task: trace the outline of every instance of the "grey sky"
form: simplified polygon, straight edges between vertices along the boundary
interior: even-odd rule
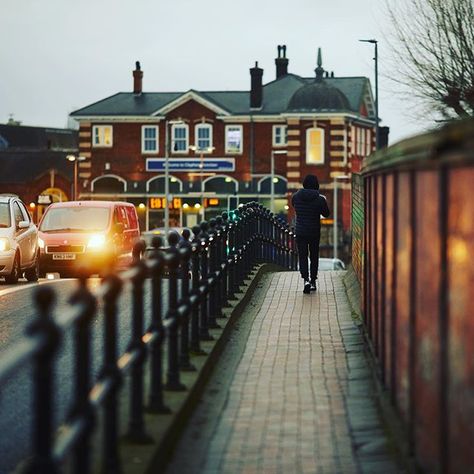
[[[25,125],[64,127],[70,112],[120,91],[132,91],[132,71],[136,60],[140,60],[144,74],[143,91],[230,90],[248,90],[250,85],[249,69],[257,59],[264,71],[264,83],[275,79],[275,60],[278,44],[286,44],[290,72],[305,76],[314,76],[317,48],[322,47],[324,68],[340,76],[368,76],[374,85],[373,45],[357,42],[361,38],[375,38],[379,40],[379,61],[380,114],[383,124],[391,127],[391,142],[420,131],[423,125],[409,117],[410,104],[393,95],[394,85],[384,77],[388,72],[385,65],[389,50],[384,38],[388,23],[383,0],[233,0],[0,0],[0,123],[5,123],[11,113]]]

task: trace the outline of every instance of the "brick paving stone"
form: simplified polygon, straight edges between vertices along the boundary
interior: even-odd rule
[[[178,462],[172,462],[168,472],[223,473],[325,473],[336,474],[376,472],[399,472],[388,451],[375,404],[370,371],[366,358],[363,339],[351,318],[351,312],[343,284],[341,272],[321,272],[317,292],[307,295],[302,295],[302,281],[296,272],[281,272],[272,275],[251,328],[245,348],[228,388],[226,402],[210,438],[207,442],[207,453],[202,464],[191,471],[180,470]]]

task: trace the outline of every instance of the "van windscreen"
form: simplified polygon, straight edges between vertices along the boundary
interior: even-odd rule
[[[45,215],[43,220],[40,226],[40,230],[44,232],[61,231],[79,232],[102,231],[106,230],[109,223],[110,209],[99,207],[58,207],[49,209]]]

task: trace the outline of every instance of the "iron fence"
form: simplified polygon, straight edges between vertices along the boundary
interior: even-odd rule
[[[195,370],[190,361],[190,354],[202,354],[201,342],[212,339],[209,329],[218,327],[218,320],[225,317],[222,309],[236,294],[256,263],[271,262],[296,271],[297,259],[294,232],[259,204],[250,203],[240,208],[194,227],[191,232],[185,228],[181,236],[174,232],[169,234],[167,248],[160,237],[155,236],[149,249],[141,241],[134,247],[134,261],[131,267],[122,273],[111,273],[105,277],[99,290],[94,293],[88,288],[86,276],[79,278],[77,288],[70,298],[70,311],[59,320],[53,314],[54,291],[49,285],[37,287],[35,298],[39,316],[27,327],[27,338],[7,352],[0,361],[0,381],[2,390],[6,390],[8,379],[16,370],[31,361],[33,365],[32,455],[22,472],[38,474],[54,474],[62,471],[65,459],[70,459],[73,473],[86,474],[93,470],[91,441],[101,413],[102,449],[100,456],[101,470],[106,473],[122,472],[119,448],[119,396],[125,375],[129,377],[129,411],[126,436],[130,442],[139,443],[151,441],[144,419],[144,412],[168,413],[164,391],[186,391],[180,377],[183,371]],[[53,422],[54,370],[60,343],[66,331],[74,332],[74,366],[73,373],[74,395],[67,419],[62,423],[60,435],[56,433]],[[121,310],[119,299],[125,284],[131,284],[132,304],[131,325],[127,350],[119,355],[117,340],[117,319]],[[91,322],[99,310],[99,303],[102,307],[103,329],[102,368],[95,381],[91,369],[92,358],[101,356],[91,351]],[[168,277],[168,306],[164,312],[163,275]],[[144,284],[147,279],[151,284],[151,295],[145,298]],[[150,371],[148,393],[144,393],[146,371]],[[145,328],[145,310],[150,313],[150,324]],[[162,357],[165,349],[168,357]]]

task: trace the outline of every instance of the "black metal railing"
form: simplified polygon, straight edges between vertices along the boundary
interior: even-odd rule
[[[28,328],[26,338],[4,354],[0,360],[0,383],[3,390],[12,374],[27,363],[33,362],[32,453],[23,472],[41,474],[61,472],[67,458],[76,474],[86,474],[92,471],[92,438],[101,409],[102,450],[100,454],[101,470],[106,473],[120,472],[119,431],[119,393],[124,387],[124,377],[129,376],[129,401],[127,439],[134,443],[151,442],[144,419],[144,412],[168,413],[164,391],[186,391],[180,377],[181,372],[195,370],[189,355],[204,354],[200,342],[214,339],[209,330],[220,326],[219,322],[225,317],[222,308],[235,298],[240,287],[257,263],[271,262],[292,270],[298,268],[294,232],[259,204],[249,203],[240,208],[194,227],[192,239],[188,228],[180,234],[170,232],[166,249],[160,237],[155,236],[149,249],[141,241],[134,247],[134,262],[130,268],[119,274],[110,273],[95,294],[88,287],[86,277],[80,278],[76,289],[69,299],[69,311],[60,318],[53,315],[54,290],[48,285],[38,286],[35,297],[39,315]],[[54,369],[60,344],[66,332],[72,329],[74,337],[72,385],[74,396],[58,435],[54,422]],[[117,319],[121,313],[120,298],[126,286],[131,288],[131,314],[127,348],[123,354],[119,354]],[[100,310],[103,322],[102,354],[93,353],[91,341],[92,321]],[[101,356],[102,368],[94,381],[92,360]],[[168,285],[168,301],[165,305],[163,286],[165,279]],[[148,378],[148,394],[145,393],[145,378]],[[150,285],[150,291],[144,292],[145,282]]]

